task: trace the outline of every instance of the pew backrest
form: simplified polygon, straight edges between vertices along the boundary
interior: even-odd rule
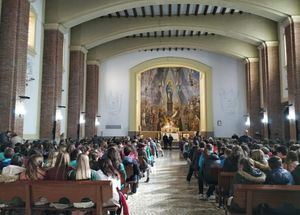
[[[14,197],[20,197],[25,203],[25,214],[30,215],[35,202],[39,201],[41,197],[45,198],[50,202],[58,202],[62,197],[68,198],[71,203],[81,202],[83,198],[88,198],[96,204],[96,214],[98,215],[102,214],[103,210],[103,203],[107,202],[113,197],[112,182],[110,181],[30,181],[16,181],[18,182],[6,183],[0,183],[0,200],[8,202]]]
[[[234,202],[241,208],[246,209],[246,214],[248,215],[253,214],[253,209],[256,208],[261,204],[266,204],[272,208],[277,208],[286,203],[291,204],[296,208],[300,208],[299,200],[300,198],[300,185],[294,185],[290,186],[288,185],[234,185]]]
[[[236,172],[227,172],[221,171],[218,176],[218,187],[221,193],[224,195],[224,194],[228,195],[232,187],[233,181],[234,175],[235,177]]]

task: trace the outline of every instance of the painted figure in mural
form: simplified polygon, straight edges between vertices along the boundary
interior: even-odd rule
[[[173,96],[173,89],[171,80],[169,80],[167,86],[166,87],[167,99],[167,103],[172,103],[173,101],[172,102]]]

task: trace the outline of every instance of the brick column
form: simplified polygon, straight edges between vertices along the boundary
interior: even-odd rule
[[[260,56],[262,77],[263,97],[263,106],[265,109],[268,116],[268,127],[264,126],[264,137],[268,137],[268,136],[272,139],[279,138],[283,138],[283,110],[281,102],[280,80],[279,65],[279,55],[278,42],[265,42],[259,47],[260,51]]]
[[[87,64],[86,93],[86,118],[85,133],[86,137],[91,137],[97,134],[97,128],[95,125],[95,120],[97,116],[98,110],[98,91],[99,71],[99,63],[96,61],[88,61]]]
[[[82,134],[83,126],[85,125],[80,125],[79,122],[81,112],[84,112],[84,81],[85,63],[87,50],[82,47],[71,47],[70,56],[70,66],[69,79],[68,112],[67,135],[69,137],[76,139],[78,135],[78,125],[79,127],[80,137],[85,136]]]
[[[40,138],[45,139],[51,139],[53,130],[57,107],[61,105],[62,85],[63,58],[63,46],[64,36],[62,32],[61,26],[57,25],[45,26],[44,37],[44,44],[43,63],[43,67],[41,99],[40,129]],[[56,121],[56,136],[60,135],[60,123]]]
[[[246,80],[247,84],[247,110],[250,117],[250,133],[253,137],[256,132],[261,132],[261,124],[260,103],[260,88],[259,63],[259,59],[257,58],[247,58],[245,61]]]
[[[15,111],[16,105],[19,100],[19,96],[24,96],[25,92],[25,83],[27,64],[28,31],[30,6],[29,2],[26,0],[2,0],[0,34],[0,88],[0,132],[3,131],[10,130],[14,131],[21,136],[23,135],[23,116],[16,116]]]
[[[290,121],[290,139],[293,140],[300,139],[300,126],[299,122],[300,112],[300,22],[299,18],[294,20],[290,18],[285,21],[285,27],[286,49],[287,70],[288,84],[288,96],[289,104],[293,104],[295,109],[296,117],[296,124],[294,121]]]

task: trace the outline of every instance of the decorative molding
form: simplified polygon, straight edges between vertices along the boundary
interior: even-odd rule
[[[278,46],[279,44],[279,42],[277,41],[265,41],[261,43],[258,47],[259,50],[263,49],[267,47],[269,47]]]
[[[269,47],[278,46],[279,44],[279,42],[277,41],[267,41],[263,42],[265,43],[267,47]]]
[[[280,24],[281,27],[285,28],[289,25],[293,23],[293,21],[291,17],[288,17],[284,19]]]
[[[88,62],[87,60],[87,65],[95,65],[100,66],[100,61],[98,60],[89,60]]]
[[[245,58],[244,61],[246,63],[250,63],[259,62],[259,58],[253,58],[249,57],[251,58]]]
[[[292,19],[294,23],[299,23],[300,21],[300,16],[292,16]]]
[[[88,52],[88,48],[87,50],[85,46],[71,46],[70,49],[70,51],[80,51],[84,53],[85,54],[89,53]]]
[[[266,49],[266,45],[265,42],[262,42],[257,48],[260,50],[264,49],[265,47]]]
[[[71,29],[67,28],[61,24],[55,23],[51,23],[47,24],[44,24],[44,29],[47,30],[57,30],[64,34],[68,33],[70,30]]]

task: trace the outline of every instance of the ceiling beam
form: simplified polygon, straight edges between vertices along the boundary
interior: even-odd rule
[[[124,10],[125,15],[128,19],[129,15],[128,10]]]
[[[199,8],[200,6],[198,3],[195,8],[195,10],[194,15],[197,16],[199,12]]]
[[[154,17],[154,6],[152,5],[150,6],[151,12],[151,17]]]
[[[186,16],[189,16],[190,10],[190,4],[187,4],[186,11]]]
[[[131,9],[133,10],[134,17],[137,17],[137,12],[136,8]]]
[[[214,6],[212,14],[215,15],[217,11],[218,7],[216,6]]]
[[[163,5],[159,5],[160,11],[160,16],[163,17]]]
[[[180,16],[181,8],[181,4],[178,4],[177,7],[177,16]]]
[[[144,6],[142,7],[141,8],[143,16],[144,17],[146,17],[145,7]]]
[[[202,14],[207,15],[208,10],[209,6],[207,5],[205,5],[204,12],[204,13]]]

